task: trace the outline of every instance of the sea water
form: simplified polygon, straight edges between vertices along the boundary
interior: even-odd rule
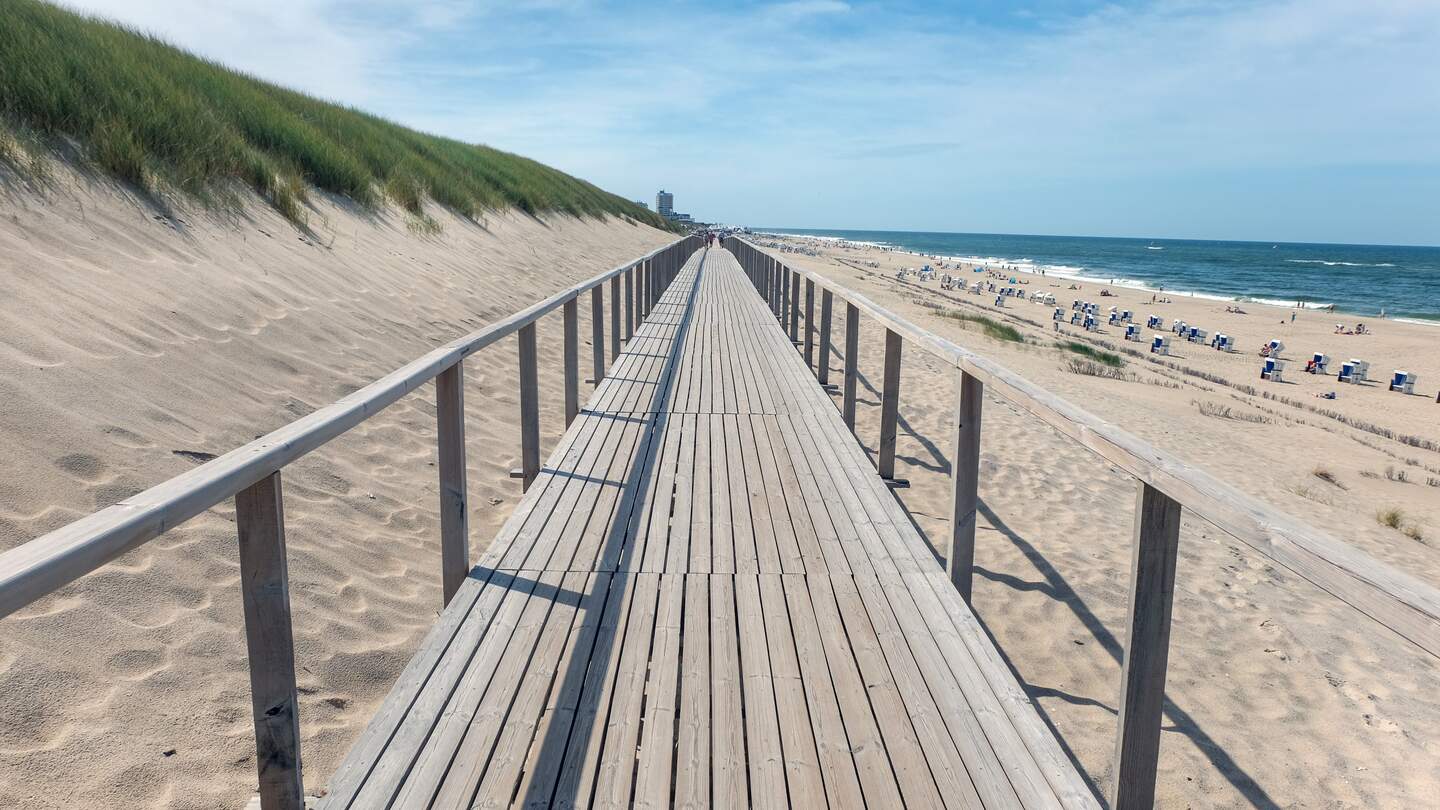
[[[1422,247],[1123,238],[1042,236],[925,232],[762,228],[769,233],[827,237],[879,245],[923,254],[1018,267],[1024,270],[1044,270],[1047,274],[1219,299],[1318,308],[1331,306],[1349,313],[1414,320],[1440,324],[1440,247]]]

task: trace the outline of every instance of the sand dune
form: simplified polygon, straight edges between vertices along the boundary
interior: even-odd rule
[[[1229,387],[1143,358],[1126,357],[1130,381],[1069,373],[1049,322],[1049,308],[1022,302],[996,311],[992,296],[942,296],[937,286],[896,281],[894,269],[919,264],[917,257],[829,249],[819,258],[791,255],[791,263],[823,272],[919,324],[995,359],[1039,384],[1160,447],[1430,583],[1440,584],[1440,490],[1425,481],[1440,476],[1440,455],[1234,386],[1247,384],[1405,434],[1435,437],[1433,346],[1437,331],[1420,325],[1371,322],[1374,338],[1331,336],[1335,317],[1303,312],[1291,327],[1287,311],[1246,304],[1249,316],[1226,315],[1223,302],[1182,300],[1152,309],[1147,292],[1117,290],[1120,299],[1096,298],[1097,285],[1083,284],[1090,299],[1232,329],[1245,352],[1229,356],[1182,342],[1174,363],[1230,379]],[[1440,788],[1440,666],[1431,656],[1207,524],[1192,517],[1183,521],[1157,806],[1194,808],[1275,807],[1412,808],[1431,805]],[[1107,792],[1111,774],[1136,483],[1128,475],[1004,401],[989,395],[985,403],[975,603],[977,612],[1085,773]],[[907,343],[902,378],[897,474],[913,484],[897,492],[931,540],[948,536],[949,461],[955,390],[951,371]],[[1414,357],[1429,400],[1297,374],[1294,387],[1259,382],[1256,346],[1270,336],[1281,336],[1297,355],[1310,347],[1347,358],[1352,348],[1388,374],[1383,358]],[[873,454],[877,436],[884,333],[871,321],[862,325],[859,436]],[[997,341],[943,316],[944,310],[984,313],[1018,327],[1031,343]],[[1422,541],[1377,523],[1375,512],[1387,505],[1401,505]],[[1213,402],[1266,423],[1203,415],[1195,401]],[[1067,307],[1072,292],[1035,276],[1027,288],[1054,292]],[[1340,401],[1317,400],[1307,394],[1339,388]],[[1314,477],[1316,466],[1331,470],[1339,486]],[[1407,472],[1408,483],[1385,479],[1385,468]],[[1112,329],[1098,338],[1123,343]]]
[[[0,549],[7,549],[128,496],[335,400],[437,345],[674,238],[650,228],[623,223],[492,214],[482,226],[442,215],[440,236],[413,234],[402,216],[361,212],[338,202],[319,200],[307,235],[259,206],[234,215],[184,209],[165,215],[144,201],[61,168],[43,194],[7,176],[0,205],[0,441],[7,463],[0,473]],[[0,807],[242,807],[254,789],[255,773],[233,510],[226,504],[5,620],[0,638],[0,689],[8,717],[0,727]],[[433,387],[427,386],[284,472],[306,784],[318,790],[374,710],[440,608]],[[512,338],[482,352],[465,364],[472,537],[480,549],[520,497],[507,471],[519,463],[515,344]],[[540,324],[543,447],[553,443],[561,428],[560,324],[557,316]],[[581,342],[589,344],[588,306],[582,306]]]

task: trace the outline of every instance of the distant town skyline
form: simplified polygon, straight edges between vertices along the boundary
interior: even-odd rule
[[[524,154],[631,199],[651,199],[659,186],[680,188],[698,219],[819,227],[1440,245],[1440,81],[1440,3],[1405,0],[1259,0],[1252,2],[1037,0],[1022,7],[991,0],[960,6],[915,0],[877,5],[828,0],[740,3],[722,8],[683,0],[665,4],[552,0],[498,6],[452,0],[197,0],[179,5],[155,0],[68,0],[68,6],[113,17],[225,64],[419,128]],[[634,56],[656,50],[667,54],[660,64]]]

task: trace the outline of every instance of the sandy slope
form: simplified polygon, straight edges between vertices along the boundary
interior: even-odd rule
[[[1150,294],[1116,289],[1120,299],[1099,299],[1097,287],[1068,291],[1069,281],[1033,278],[1027,288],[1054,292],[1065,306],[1076,295],[1230,331],[1245,351],[1227,356],[1197,345],[1179,344],[1173,363],[1229,379],[1232,386],[1199,378],[1145,357],[1126,357],[1130,381],[1078,375],[1065,370],[1067,355],[1054,348],[1049,308],[1025,302],[994,310],[992,296],[941,296],[938,283],[897,282],[894,268],[921,264],[916,257],[830,249],[817,257],[791,255],[792,262],[830,275],[917,323],[987,355],[1098,415],[1434,585],[1440,583],[1440,489],[1425,484],[1440,477],[1440,452],[1417,448],[1264,396],[1266,391],[1404,433],[1440,440],[1434,396],[1440,377],[1433,348],[1440,332],[1426,326],[1372,322],[1375,337],[1332,336],[1334,317],[1305,312],[1290,326],[1287,311],[1246,304],[1249,315],[1226,314],[1223,302],[1186,300],[1151,308]],[[1357,612],[1193,516],[1182,532],[1159,794],[1159,807],[1430,807],[1440,792],[1440,663]],[[1117,469],[1001,399],[986,400],[975,605],[978,613],[1084,771],[1109,792],[1136,483]],[[948,536],[948,473],[954,402],[953,372],[907,344],[902,379],[897,475],[913,481],[900,497],[932,540]],[[1313,347],[1338,357],[1367,356],[1383,375],[1403,356],[1422,377],[1423,399],[1296,374],[1294,386],[1260,382],[1255,349],[1269,337],[1281,337],[1296,355]],[[876,439],[883,342],[880,326],[862,323],[860,438],[873,451]],[[999,342],[941,315],[946,309],[993,316],[1021,328],[1029,344]],[[1376,510],[1400,505],[1425,537],[1421,542],[1376,523]],[[1268,423],[1201,415],[1197,401],[1212,402]],[[1343,488],[1314,477],[1317,464],[1331,470]],[[1407,472],[1408,483],[1385,479],[1385,468]],[[1116,329],[1090,339],[1122,344]],[[1311,396],[1327,389],[1341,392],[1336,402]]]
[[[0,177],[0,448],[0,549],[10,548],[191,467],[321,406],[440,344],[673,238],[649,228],[624,223],[496,216],[480,226],[443,216],[438,238],[413,234],[399,215],[374,216],[321,200],[306,236],[266,209],[231,217],[188,210],[169,217],[111,187],[61,171],[43,196],[11,177]],[[0,807],[239,807],[254,787],[253,745],[232,510],[227,504],[0,623]],[[429,386],[284,472],[306,784],[319,789],[382,698],[440,607],[433,389]],[[506,475],[518,462],[515,343],[511,338],[466,362],[472,537],[481,548],[518,501],[519,486]],[[559,316],[540,324],[544,441],[548,449],[561,427]],[[587,352],[590,323],[583,305],[580,333]]]

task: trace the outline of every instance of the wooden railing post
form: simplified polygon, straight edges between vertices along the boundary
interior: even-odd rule
[[[801,278],[798,271],[790,270],[790,284],[788,314],[790,340],[794,343],[799,343],[799,326],[800,304]]]
[[[605,348],[604,293],[603,284],[597,284],[591,291],[592,315],[592,329],[593,385],[597,387],[603,379],[605,372]]]
[[[898,408],[903,337],[888,328],[886,333],[881,412],[880,437],[878,449],[878,472],[883,479],[894,479],[894,463],[897,438]]]
[[[1137,505],[1132,545],[1131,588],[1127,619],[1113,787],[1112,807],[1116,810],[1137,810],[1153,806],[1167,665],[1173,595],[1182,504],[1143,482],[1138,482]]]
[[[261,807],[265,810],[302,810],[304,803],[292,629],[285,541],[281,477],[278,470],[235,495],[243,609],[245,622]]]
[[[521,449],[521,468],[522,490],[527,490],[538,475],[540,463],[539,437],[538,360],[535,323],[531,322],[518,331],[519,359]]]
[[[847,302],[846,309],[846,329],[843,386],[843,401],[842,412],[845,423],[853,433],[855,429],[856,407],[856,389],[858,374],[857,361],[859,337],[859,310],[855,305]]]
[[[971,603],[977,507],[983,394],[983,381],[963,371],[959,371],[954,452],[952,458],[952,475],[951,544],[946,563],[949,577],[967,604]]]
[[[776,281],[775,302],[775,315],[782,325],[783,330],[786,295],[788,288],[788,278],[787,269],[776,260],[776,270],[775,277]]]
[[[578,414],[579,408],[578,307],[578,299],[572,298],[563,304],[563,361],[565,426],[569,426]]]
[[[639,264],[629,267],[624,273],[625,301],[625,339],[627,343],[633,338],[635,322],[635,292],[634,288],[635,274]]]
[[[637,327],[642,324],[649,311],[649,285],[653,264],[653,258],[641,262],[637,284]]]
[[[805,310],[803,343],[804,347],[803,351],[807,368],[814,369],[815,295],[815,284],[813,279],[806,278],[805,283]]]
[[[468,510],[466,486],[466,458],[462,363],[458,362],[436,376],[437,432],[437,463],[439,478],[441,535],[442,591],[444,604],[448,604],[468,574]]]
[[[829,386],[830,359],[832,339],[831,333],[832,325],[833,296],[830,290],[826,289],[821,292],[821,310],[819,332],[819,352],[817,376],[818,382],[823,386]]]
[[[622,280],[620,275],[611,277],[610,304],[610,339],[611,359],[612,363],[618,358],[621,350],[621,326],[622,304],[621,300]]]

